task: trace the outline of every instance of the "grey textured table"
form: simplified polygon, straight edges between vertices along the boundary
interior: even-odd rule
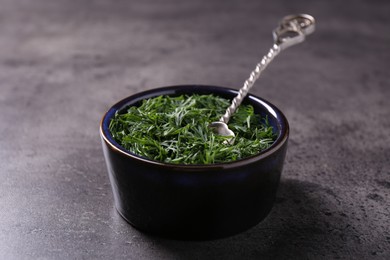
[[[390,1],[384,1],[174,1],[136,1],[0,0],[0,259],[248,259],[289,258],[312,259],[318,258],[379,259],[390,258],[389,208],[390,160]],[[276,203],[270,215],[259,225],[241,234],[220,240],[191,242],[167,240],[146,235],[129,226],[116,212],[101,149],[98,127],[103,113],[116,101],[135,92],[162,86],[194,83],[218,85],[239,88],[250,72],[272,44],[271,31],[283,15],[300,12],[309,13],[317,18],[317,32],[301,45],[293,47],[275,59],[251,92],[270,100],[284,111],[291,124],[291,140]]]

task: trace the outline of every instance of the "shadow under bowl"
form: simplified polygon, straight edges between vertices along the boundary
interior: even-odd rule
[[[268,215],[274,203],[286,152],[289,133],[289,127],[286,118],[278,108],[263,99],[249,94],[242,103],[252,105],[257,113],[267,117],[278,137],[271,147],[254,156],[228,163],[201,165],[190,165],[172,164],[155,161],[139,156],[126,150],[115,141],[109,131],[109,123],[117,111],[124,111],[129,106],[139,105],[142,100],[163,95],[176,96],[184,94],[212,94],[232,100],[237,94],[237,90],[222,87],[198,85],[182,85],[177,86],[158,88],[136,94],[122,100],[110,108],[103,118],[100,125],[100,132],[104,154],[115,202],[116,209],[124,219],[137,229],[148,233],[173,239],[204,240],[220,238],[236,234],[246,230],[256,225]]]

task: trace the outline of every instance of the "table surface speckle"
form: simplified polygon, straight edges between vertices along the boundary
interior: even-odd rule
[[[390,1],[384,1],[222,1],[136,1],[0,0],[0,259],[276,259],[280,258],[313,259],[319,258],[374,259],[390,259],[389,191],[390,187],[390,33]],[[177,241],[154,237],[138,231],[125,222],[115,210],[112,193],[101,148],[98,125],[105,111],[115,102],[137,92],[162,86],[197,83],[240,88],[250,72],[272,44],[271,32],[282,17],[291,13],[309,13],[317,19],[316,32],[303,43],[280,54],[264,73],[250,92],[276,104],[287,116],[291,129],[288,152],[275,206],[269,216],[254,228],[232,237],[210,241]]]

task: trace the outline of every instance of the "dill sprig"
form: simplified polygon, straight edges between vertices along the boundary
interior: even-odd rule
[[[216,134],[208,127],[211,122],[218,120],[230,103],[227,99],[212,95],[200,95],[194,94],[174,97],[168,96],[161,96],[143,100],[141,105],[128,107],[125,112],[116,113],[109,126],[110,131],[114,139],[128,151],[152,160],[176,164],[208,164],[230,162],[257,154],[271,145],[276,138],[272,128],[269,124],[267,118],[263,118],[259,115],[254,113],[254,108],[250,105],[241,105],[230,120],[229,127],[236,135],[233,146],[225,143],[226,137]]]

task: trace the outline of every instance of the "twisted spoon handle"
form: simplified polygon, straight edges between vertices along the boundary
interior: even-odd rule
[[[280,53],[281,49],[278,44],[274,44],[267,54],[261,60],[250,74],[249,78],[245,81],[243,87],[239,91],[237,95],[233,100],[230,106],[226,110],[225,114],[219,120],[227,124],[229,120],[232,115],[240,105],[243,100],[247,94],[261,74],[272,60]]]
[[[298,15],[289,15],[283,18],[278,27],[273,32],[274,43],[267,55],[265,55],[261,61],[251,73],[249,78],[247,79],[237,95],[233,100],[231,104],[226,110],[225,114],[220,118],[219,122],[227,124],[230,118],[239,106],[262,72],[275,57],[283,50],[289,47],[304,41],[305,36],[314,32],[315,25],[315,21],[312,16],[305,14],[300,14]]]

